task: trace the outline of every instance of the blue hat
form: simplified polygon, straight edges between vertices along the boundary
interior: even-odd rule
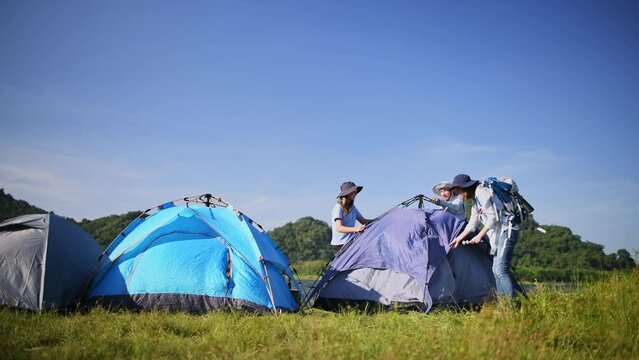
[[[471,180],[470,176],[466,174],[458,174],[454,179],[452,185],[453,188],[460,188],[464,189],[469,188],[476,186],[479,182],[478,180]]]
[[[344,182],[340,187],[341,193],[337,196],[340,197],[345,196],[355,191],[358,193],[363,189],[363,186],[358,186],[354,183],[349,181],[348,182]]]

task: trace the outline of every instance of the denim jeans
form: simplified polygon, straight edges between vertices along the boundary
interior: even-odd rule
[[[516,295],[514,289],[512,276],[509,270],[511,264],[514,248],[519,237],[519,230],[511,230],[510,236],[509,238],[507,233],[503,234],[497,239],[496,246],[496,251],[493,260],[493,265],[492,269],[495,277],[497,294],[499,296],[510,296],[514,297]]]

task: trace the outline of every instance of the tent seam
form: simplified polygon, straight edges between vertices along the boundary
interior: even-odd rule
[[[228,241],[218,230],[199,214],[194,209],[193,211],[197,217],[206,224],[217,233],[221,235],[220,236],[225,242],[226,246],[227,246],[235,251],[239,254],[241,258],[243,258],[247,265],[255,271],[259,276],[263,283],[267,288],[267,292],[272,292],[272,288],[271,288],[269,283],[260,273],[257,268],[255,268],[244,254],[236,248],[230,243]],[[252,234],[253,240],[257,241]],[[274,307],[274,300],[272,300]],[[261,251],[260,254],[261,257]]]
[[[48,246],[50,231],[52,224],[52,219],[51,214],[47,214],[46,218],[48,222],[48,226],[45,227],[44,246],[42,262],[42,271],[40,289],[39,299],[38,310],[42,310],[43,306],[44,290],[45,283],[46,267],[48,251]]]

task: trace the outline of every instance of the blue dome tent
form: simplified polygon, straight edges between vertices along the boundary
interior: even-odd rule
[[[208,194],[166,203],[145,211],[118,236],[102,255],[96,270],[96,275],[86,296],[87,301],[117,308],[122,307],[133,309],[164,309],[197,313],[202,313],[213,310],[245,310],[263,313],[294,312],[300,308],[295,295],[300,293],[300,287],[293,275],[287,258],[258,224],[224,200]]]

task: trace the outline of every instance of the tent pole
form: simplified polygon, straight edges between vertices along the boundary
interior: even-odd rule
[[[267,289],[273,308],[274,313],[278,313],[276,308],[273,294],[269,276],[265,261],[261,256],[260,258],[260,262],[261,260],[265,273],[265,274],[267,285]]]

